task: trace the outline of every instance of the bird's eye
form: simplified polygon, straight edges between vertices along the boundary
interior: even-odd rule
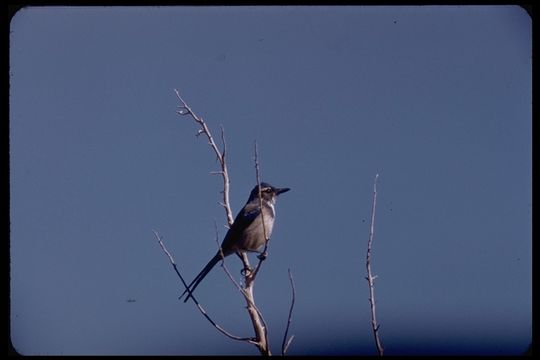
[[[264,187],[263,192],[269,193],[273,190],[270,188],[265,188]]]

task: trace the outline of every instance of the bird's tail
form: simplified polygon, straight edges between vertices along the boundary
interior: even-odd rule
[[[188,301],[192,294],[195,289],[199,284],[212,269],[222,258],[221,254],[218,252],[207,264],[201,271],[187,287],[187,289],[180,295],[179,300],[185,295],[183,294],[189,293],[184,300],[184,303]]]

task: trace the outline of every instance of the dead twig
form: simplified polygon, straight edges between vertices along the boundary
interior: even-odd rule
[[[292,298],[288,316],[286,329],[284,335],[282,343],[282,349],[281,353],[283,357],[286,353],[288,349],[294,338],[294,335],[291,335],[291,337],[287,339],[288,333],[292,320],[292,315],[294,307],[296,294],[294,282],[291,271],[292,270],[288,269],[288,273],[292,291]]]
[[[377,180],[379,175],[377,173],[374,181],[373,200],[372,205],[371,222],[370,231],[367,249],[366,261],[366,265],[367,275],[366,279],[368,282],[370,295],[369,299],[371,311],[371,322],[374,338],[379,356],[383,356],[384,349],[383,348],[379,332],[380,326],[377,321],[376,316],[375,291],[374,285],[374,281],[377,276],[372,276],[371,263],[371,250],[374,233],[375,211],[376,207],[377,187],[376,189]]]

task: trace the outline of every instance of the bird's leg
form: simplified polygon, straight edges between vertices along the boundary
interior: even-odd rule
[[[262,252],[258,255],[257,256],[258,259],[262,261],[263,261],[267,258],[268,254],[267,251],[263,251],[265,252]]]
[[[238,255],[242,262],[244,266],[244,267],[241,271],[241,275],[245,277],[247,277],[251,275],[253,271],[254,270],[250,267],[249,262],[247,258],[247,254],[244,252],[236,252],[237,256]]]

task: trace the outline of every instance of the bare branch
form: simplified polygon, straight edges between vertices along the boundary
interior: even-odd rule
[[[376,203],[377,191],[376,187],[379,174],[376,174],[374,181],[373,200],[372,206],[371,221],[370,231],[367,249],[366,261],[367,279],[369,286],[370,295],[369,299],[371,311],[371,321],[374,338],[379,356],[383,356],[384,349],[383,348],[380,337],[379,332],[380,325],[377,322],[376,315],[375,294],[374,281],[377,276],[372,276],[371,263],[371,248],[374,235],[374,229],[375,215]]]
[[[247,304],[247,309],[250,316],[257,340],[257,346],[262,355],[271,355],[269,347],[268,335],[267,331],[268,327],[261,312],[255,304],[253,290],[255,275],[252,269],[251,269],[247,253],[243,252],[239,254],[244,266],[244,275],[245,283],[244,288],[240,290]],[[232,278],[230,274],[227,275]]]
[[[292,315],[295,302],[295,295],[296,295],[294,282],[291,271],[292,270],[288,269],[288,273],[292,291],[292,296],[291,305],[289,311],[286,329],[284,335],[282,345],[282,355],[283,357],[286,353],[291,343],[294,338],[294,335],[290,335],[292,336],[287,340],[288,333],[292,320]]]
[[[178,106],[180,110],[176,110],[179,115],[190,115],[193,119],[200,127],[196,135],[205,134],[211,147],[215,153],[216,157],[220,164],[224,190],[223,191],[223,203],[221,203],[225,210],[229,226],[231,226],[234,221],[233,213],[230,207],[229,197],[230,179],[229,181],[228,171],[225,159],[225,152],[226,146],[223,127],[221,129],[221,137],[223,145],[223,151],[220,151],[214,140],[214,139],[207,125],[202,118],[197,116],[182,98],[177,89],[174,89],[175,93],[182,104]]]
[[[235,340],[242,341],[246,341],[251,343],[255,343],[252,338],[239,337],[230,333],[225,330],[210,317],[205,310],[196,299],[192,293],[190,297],[191,297],[201,313],[216,329],[228,337]],[[188,286],[181,275],[173,258],[171,254],[167,249],[164,244],[162,238],[156,230],[153,230],[154,234],[157,239],[160,246],[169,259],[177,275],[180,279],[187,290]]]
[[[247,310],[249,314],[252,321],[253,328],[256,336],[257,346],[262,355],[271,355],[268,338],[267,327],[266,323],[259,310],[254,304],[253,287],[253,281],[249,286],[245,288],[245,297],[247,305]]]
[[[226,143],[225,139],[223,126],[221,126],[221,136],[223,149],[221,159],[222,163],[223,181],[224,191],[223,189],[224,206],[226,210],[228,225],[232,226],[234,219],[232,211],[230,207],[229,192],[230,194],[230,182],[228,174],[228,170],[226,164],[225,158],[226,154]]]

